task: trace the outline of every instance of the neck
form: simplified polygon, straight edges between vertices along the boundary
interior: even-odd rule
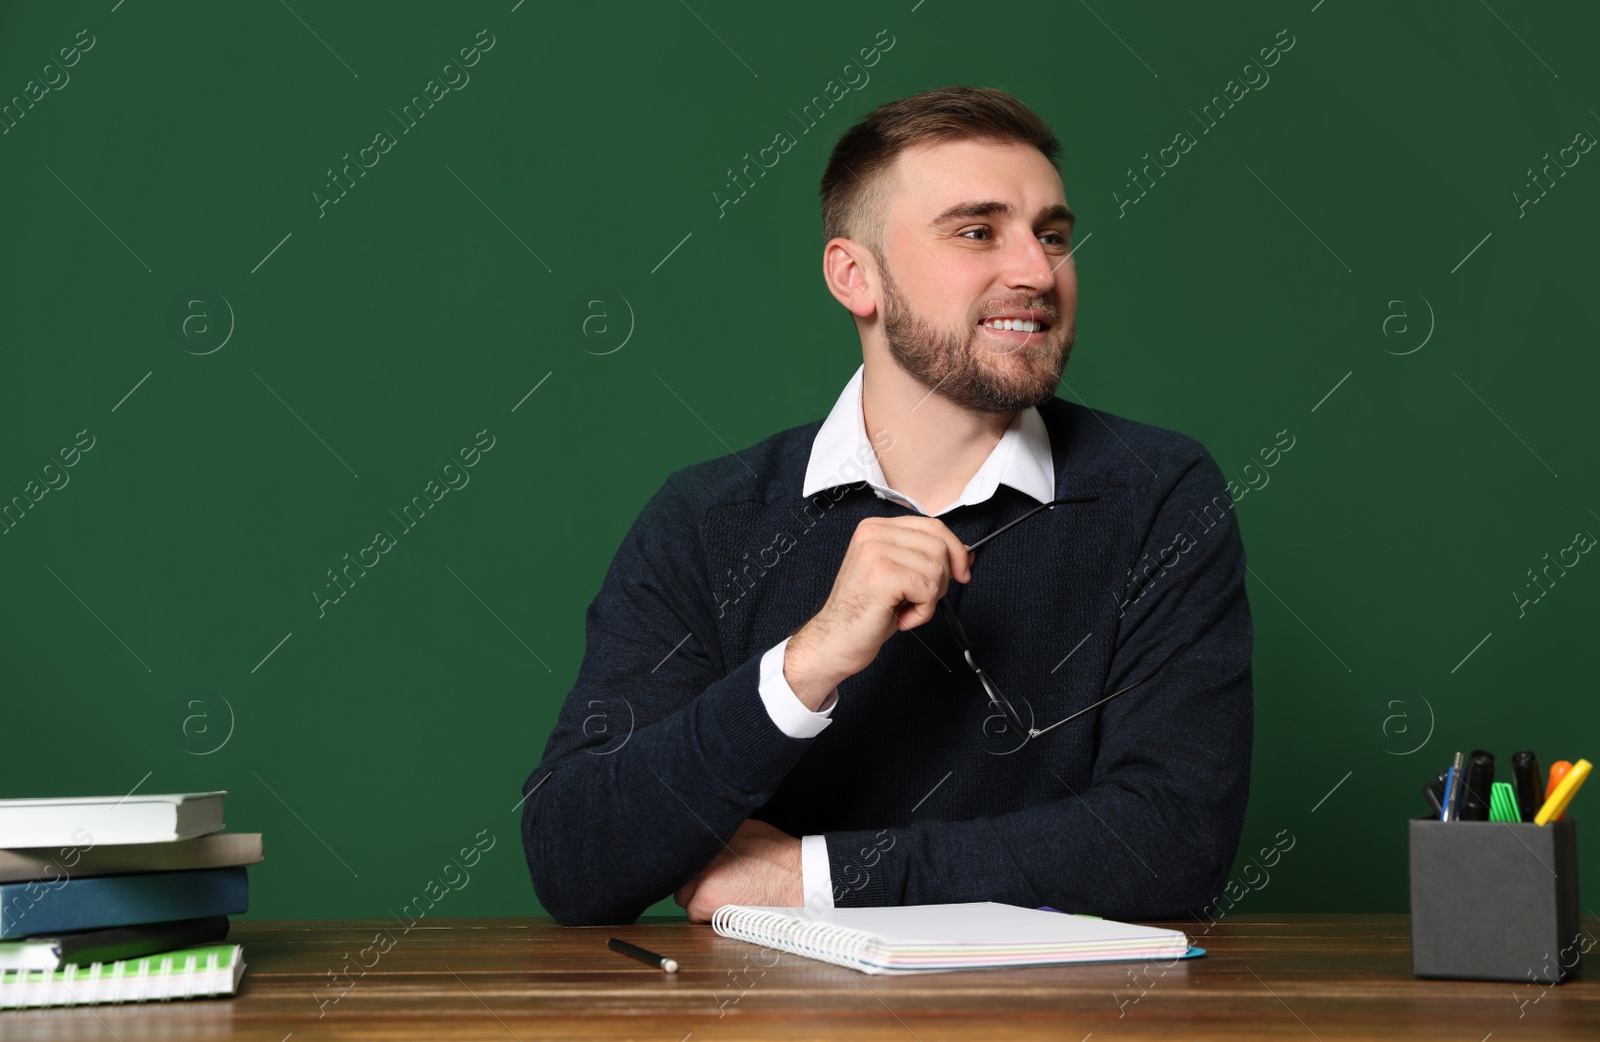
[[[863,419],[870,444],[888,446],[877,450],[877,458],[888,486],[920,503],[933,515],[955,500],[1004,435],[1017,413],[996,414],[968,411],[931,392],[889,358],[867,359],[863,373],[862,390]]]

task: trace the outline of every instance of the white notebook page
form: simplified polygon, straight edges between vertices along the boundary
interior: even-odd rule
[[[1121,942],[1142,942],[1157,946],[1165,942],[1178,943],[1183,934],[1179,931],[1027,908],[993,902],[829,909],[813,917],[805,909],[764,907],[755,911],[786,913],[801,921],[815,920],[866,932],[882,939],[889,948],[938,946],[1085,945]]]

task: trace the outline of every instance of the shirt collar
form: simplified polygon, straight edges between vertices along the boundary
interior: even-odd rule
[[[805,498],[838,485],[867,481],[882,498],[893,498],[926,515],[927,511],[910,498],[888,487],[874,449],[866,434],[862,405],[863,364],[851,377],[814,438],[802,489]],[[1043,503],[1054,499],[1055,475],[1048,431],[1036,407],[1029,407],[1017,413],[1010,426],[955,502],[940,511],[941,515],[959,506],[979,503],[991,498],[1001,482]]]

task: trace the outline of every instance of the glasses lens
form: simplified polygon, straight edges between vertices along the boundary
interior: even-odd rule
[[[998,688],[985,671],[979,671],[978,675],[989,698],[990,704],[999,708],[1011,725],[1016,728],[1019,735],[1027,735],[1029,728],[1022,721],[1009,701],[999,692]]]

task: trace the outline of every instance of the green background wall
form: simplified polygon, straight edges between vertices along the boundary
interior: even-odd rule
[[[1037,109],[1064,142],[1066,199],[1076,211],[1081,333],[1060,396],[1201,438],[1230,477],[1259,485],[1239,501],[1256,627],[1256,752],[1245,851],[1288,829],[1297,842],[1238,911],[1405,909],[1405,819],[1422,808],[1418,786],[1456,750],[1537,748],[1544,762],[1600,753],[1593,682],[1600,567],[1581,563],[1526,609],[1527,571],[1600,526],[1593,426],[1595,234],[1600,208],[1600,153],[1557,152],[1600,127],[1588,5],[1318,3],[1015,2],[990,15],[949,1],[562,5],[539,3],[7,4],[0,16],[0,95],[27,111],[0,138],[3,352],[0,500],[63,478],[0,537],[6,717],[0,795],[21,796],[226,789],[229,828],[264,832],[268,860],[251,872],[253,917],[381,916],[411,899],[475,836],[496,844],[436,915],[535,914],[514,808],[583,655],[583,615],[627,526],[669,472],[823,416],[861,357],[852,323],[821,285],[817,182],[837,134],[880,103],[947,83],[1003,87]],[[481,431],[494,448],[343,599],[320,610],[316,591]],[[783,130],[799,142],[719,217],[729,173]],[[323,213],[330,169],[384,131],[397,142]],[[1183,131],[1197,143],[1141,194],[1128,173]],[[1591,828],[1579,838],[1586,907],[1600,897],[1600,847]],[[810,133],[793,116],[832,81],[852,85]],[[458,83],[409,131],[400,108],[447,76]],[[1209,130],[1199,116],[1232,82],[1238,102]],[[43,469],[79,436],[93,445],[69,471]],[[1266,470],[1256,456],[1285,430],[1295,447]],[[493,44],[469,70],[443,69],[476,41]],[[870,69],[845,68],[862,48],[893,43]],[[1245,68],[1265,48],[1293,41],[1271,69]],[[1548,162],[1547,195],[1527,183]],[[76,39],[93,46],[56,68]]]

